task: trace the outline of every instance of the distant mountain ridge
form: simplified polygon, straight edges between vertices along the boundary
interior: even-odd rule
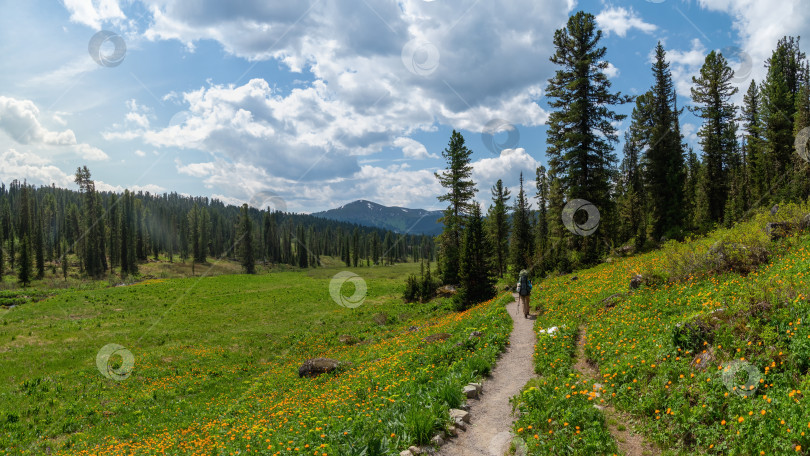
[[[333,220],[354,223],[360,225],[377,227],[394,231],[400,233],[437,235],[441,233],[443,225],[437,221],[443,215],[442,211],[436,210],[432,211],[399,207],[391,207],[365,200],[358,200],[337,208],[309,214],[313,216]]]

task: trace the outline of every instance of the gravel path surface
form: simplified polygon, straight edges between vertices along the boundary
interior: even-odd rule
[[[514,321],[514,327],[510,337],[510,344],[499,359],[490,377],[484,380],[482,396],[479,400],[469,399],[471,420],[466,432],[460,432],[458,437],[451,440],[443,446],[438,454],[446,456],[502,456],[509,447],[512,437],[510,432],[514,418],[509,400],[513,396],[517,395],[528,381],[535,376],[533,366],[533,354],[535,339],[533,328],[534,318],[524,319],[522,312],[518,312],[517,299],[506,307]]]

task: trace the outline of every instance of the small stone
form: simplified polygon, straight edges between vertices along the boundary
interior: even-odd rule
[[[408,450],[404,450],[399,453],[400,456],[413,456],[411,452]]]
[[[475,331],[471,332],[468,338],[468,339],[479,338],[483,335],[483,333],[479,331]]]
[[[456,420],[455,423],[455,427],[463,431],[466,431],[466,424],[461,420]]]
[[[471,383],[468,385],[473,386],[474,386],[479,393],[481,393],[482,389],[482,384],[480,383]]]
[[[470,411],[471,407],[470,404],[466,403],[460,406],[461,409],[465,411]]]
[[[458,431],[457,430],[454,426],[450,426],[447,430],[448,435],[451,437],[455,437],[458,435]]]
[[[414,455],[418,455],[422,453],[421,449],[415,446],[411,446],[407,449]]]
[[[439,435],[436,435],[431,439],[430,443],[433,445],[437,446],[441,446],[445,443],[444,442],[443,438]]]
[[[600,405],[595,404],[593,405],[596,409],[600,410],[604,410],[605,408],[604,406],[600,406]]]
[[[637,289],[643,282],[643,276],[636,274],[631,279],[630,284],[630,288],[633,289]]]
[[[468,398],[477,398],[478,396],[478,389],[475,387],[471,385],[466,385],[463,389],[463,394]]]
[[[456,421],[461,420],[462,422],[469,423],[470,421],[470,415],[468,411],[457,409],[450,409],[449,413],[451,418]]]

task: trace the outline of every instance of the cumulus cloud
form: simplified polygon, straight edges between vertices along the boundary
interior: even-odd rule
[[[105,21],[126,19],[120,7],[117,0],[64,0],[64,5],[70,13],[70,20],[74,22],[86,25],[97,30],[101,28],[101,23]]]
[[[405,158],[414,159],[438,158],[438,155],[428,153],[426,147],[418,141],[405,137],[398,137],[393,141],[393,145],[401,149]]]
[[[89,160],[106,160],[109,156],[98,148],[84,143],[78,143],[73,131],[69,129],[61,131],[52,131],[43,126],[39,120],[40,112],[36,105],[30,100],[20,100],[3,96],[0,96],[0,131],[4,132],[18,144],[29,146],[66,146],[79,156]]]
[[[740,37],[740,48],[751,56],[753,63],[752,77],[759,81],[763,81],[765,73],[764,62],[769,58],[779,39],[786,35],[797,36],[810,36],[810,10],[805,0],[784,0],[776,3],[751,0],[698,0],[699,5],[705,9],[727,13],[733,18],[733,26]]]
[[[638,15],[638,13],[631,8],[627,9],[623,7],[615,7],[611,6],[600,12],[596,17],[599,28],[607,34],[614,33],[620,37],[626,37],[628,30],[637,29],[645,33],[649,34],[657,30],[657,26],[653,24],[645,22]]]
[[[687,50],[681,50],[675,49],[667,50],[666,58],[670,63],[670,68],[677,93],[682,96],[687,97],[691,97],[692,80],[692,76],[698,76],[700,68],[704,64],[706,55],[710,53],[698,38],[691,40],[691,48]],[[651,63],[654,61],[654,55],[651,51],[649,58]]]
[[[14,149],[8,149],[4,152],[0,153],[0,162],[2,165],[0,168],[0,181],[9,182],[15,179],[20,180],[24,179],[33,184],[47,185],[54,184],[61,187],[68,187],[73,185],[73,177],[65,173],[57,167],[51,164],[49,160],[32,152],[18,151]]]

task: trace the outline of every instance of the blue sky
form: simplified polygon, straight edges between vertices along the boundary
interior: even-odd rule
[[[752,79],[762,81],[764,61],[782,35],[810,35],[810,9],[800,1],[712,0],[599,1],[537,0],[498,2],[487,0],[349,0],[252,1],[178,0],[34,0],[20,2],[2,1],[0,34],[0,182],[16,179],[73,188],[72,175],[77,166],[88,165],[100,189],[120,191],[124,188],[215,197],[231,203],[268,201],[282,209],[305,213],[332,208],[360,198],[405,207],[441,208],[436,198],[442,191],[432,174],[444,165],[440,155],[453,129],[461,130],[472,152],[480,202],[488,201],[490,188],[498,178],[514,188],[522,170],[533,193],[535,166],[545,163],[546,82],[556,68],[550,62],[553,32],[564,25],[569,15],[581,9],[596,15],[603,32],[614,89],[639,95],[651,86],[650,55],[657,41],[665,43],[679,95],[679,106],[689,105],[689,84],[709,50],[724,50],[733,63],[736,84],[744,91]],[[115,51],[114,40],[107,40],[96,50],[87,49],[92,37],[102,30],[118,36],[127,48],[122,61],[113,66],[101,59]],[[687,142],[696,146],[698,121],[686,112],[681,119]],[[630,122],[618,125],[621,136]],[[482,133],[491,132],[488,147]],[[630,105],[617,109],[629,114]]]

